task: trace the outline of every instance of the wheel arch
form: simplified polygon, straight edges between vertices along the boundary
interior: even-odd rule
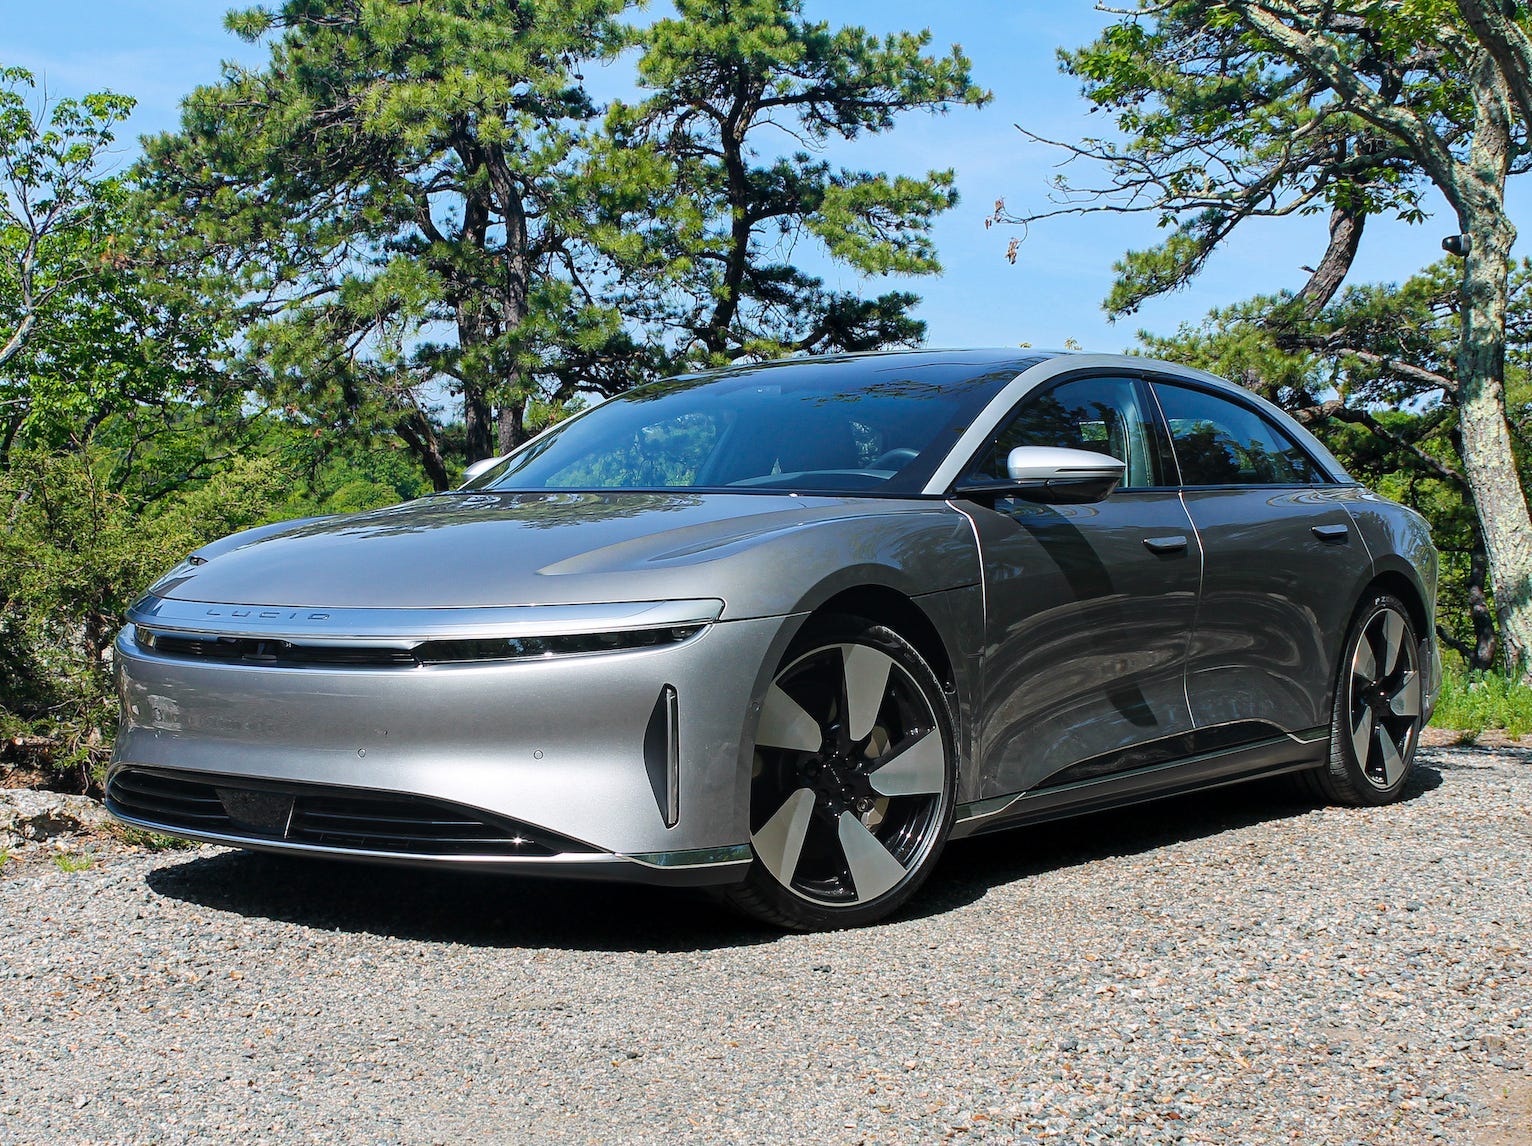
[[[956,688],[954,660],[934,621],[916,601],[899,590],[883,584],[865,584],[841,590],[820,603],[803,622],[805,626],[813,624],[816,617],[834,613],[855,615],[885,626],[909,641],[926,661],[941,684],[950,692]]]
[[[1408,609],[1411,621],[1421,641],[1430,641],[1433,635],[1432,619],[1426,604],[1424,593],[1418,584],[1401,569],[1387,568],[1377,572],[1364,589],[1364,595],[1374,592],[1386,592],[1398,598]]]
[[[755,699],[742,727],[740,763],[740,801],[747,798],[750,755],[765,693],[785,654],[799,635],[825,616],[851,614],[891,629],[911,644],[929,666],[948,697],[958,761],[960,798],[971,799],[967,788],[975,785],[975,730],[972,703],[977,684],[975,663],[983,632],[979,586],[957,586],[951,591],[915,595],[896,569],[862,565],[826,579],[805,594],[778,630],[759,666],[753,692]]]

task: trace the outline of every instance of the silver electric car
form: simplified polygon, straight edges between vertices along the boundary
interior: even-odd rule
[[[1135,357],[1005,351],[898,352],[742,366],[643,386],[561,423],[451,491],[375,512],[262,526],[198,549],[137,601],[115,646],[123,714],[106,799],[118,819],[154,831],[248,848],[367,860],[712,886],[739,908],[785,928],[831,928],[871,922],[908,900],[952,838],[1273,774],[1302,773],[1315,792],[1347,804],[1380,804],[1399,798],[1440,681],[1433,622],[1437,559],[1423,519],[1361,487],[1300,425],[1246,391],[1198,371]]]

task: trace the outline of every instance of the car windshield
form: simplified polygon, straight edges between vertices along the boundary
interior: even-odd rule
[[[615,397],[563,423],[463,486],[464,491],[514,491],[701,488],[719,490],[915,494],[982,407],[1030,362],[980,363],[916,356],[908,363],[882,358],[764,364],[649,384]]]

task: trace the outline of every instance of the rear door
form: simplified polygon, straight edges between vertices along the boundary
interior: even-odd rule
[[[1329,721],[1339,647],[1356,602],[1356,588],[1370,561],[1344,504],[1355,490],[1334,483],[1285,432],[1252,404],[1196,383],[1155,379],[1151,387],[1164,415],[1180,471],[1185,505],[1203,549],[1203,585],[1187,667],[1187,689],[1192,715],[1199,729],[1229,726],[1227,740],[1258,739],[1276,732],[1316,732]]]
[[[1126,479],[1118,491],[1101,503],[1054,506],[1012,497],[955,503],[973,519],[981,552],[987,620],[979,714],[984,798],[1130,769],[1159,759],[1134,752],[1137,745],[1173,741],[1192,727],[1182,679],[1200,579],[1200,552],[1173,478],[1173,464],[1147,389],[1132,377],[1073,377],[1026,396],[970,468],[967,478],[974,483],[1004,478],[1007,454],[1019,445],[1064,446],[1107,453],[1127,463]]]

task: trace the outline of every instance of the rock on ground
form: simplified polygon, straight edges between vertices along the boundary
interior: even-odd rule
[[[99,802],[84,796],[25,789],[0,789],[0,848],[13,848],[28,842],[39,842],[63,836],[99,831],[111,821]]]

